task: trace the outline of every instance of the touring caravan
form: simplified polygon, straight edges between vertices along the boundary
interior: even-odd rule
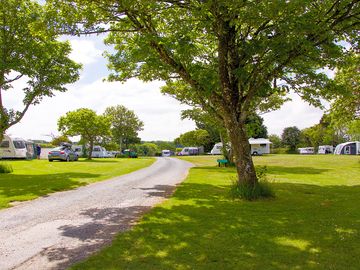
[[[222,143],[220,142],[221,143],[217,143],[215,144],[210,152],[211,155],[221,155],[222,153]]]
[[[352,142],[348,142],[337,145],[334,151],[334,154],[341,155],[341,154],[348,155],[360,155],[360,142],[358,141],[354,141]]]
[[[251,155],[258,155],[269,154],[270,152],[270,147],[271,141],[270,143],[269,139],[261,138],[253,139],[255,138],[251,138],[249,139],[249,143],[251,146]],[[221,142],[215,144],[210,153],[213,155],[218,155],[222,154],[222,144]]]
[[[251,138],[250,137],[249,142],[251,146],[251,155],[255,155],[254,156],[258,155],[269,154],[270,152],[270,145],[271,143],[269,139],[261,138],[253,139],[255,138]]]
[[[83,149],[83,145],[72,145],[71,147],[73,151],[77,154],[78,157],[83,157],[84,153]]]
[[[4,137],[0,145],[0,157],[4,159],[26,159],[27,157],[27,151],[26,142],[24,139],[20,138],[13,138],[7,135],[4,135]]]
[[[180,156],[197,155],[201,154],[200,153],[199,148],[197,147],[185,147],[177,154]]]
[[[92,154],[91,156],[95,158],[104,158],[108,157],[108,156],[107,152],[105,148],[100,146],[94,146],[93,149]]]
[[[318,154],[329,154],[333,153],[334,147],[331,145],[321,145],[323,146],[319,146],[318,150]]]
[[[300,154],[314,154],[314,147],[305,147],[303,148],[298,148]]]

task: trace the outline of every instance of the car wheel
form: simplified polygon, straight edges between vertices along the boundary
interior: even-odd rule
[[[49,162],[53,162],[53,160],[49,160]]]
[[[255,150],[253,153],[253,156],[257,156],[258,154]]]

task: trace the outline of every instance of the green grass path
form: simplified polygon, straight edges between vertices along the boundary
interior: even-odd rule
[[[329,156],[271,155],[253,158],[256,165],[267,165],[268,174],[276,193],[276,199],[251,202],[233,201],[229,198],[228,192],[231,179],[236,176],[233,168],[216,168],[216,157],[184,157],[198,166],[192,169],[186,181],[180,185],[171,199],[153,209],[149,214],[145,215],[141,222],[130,231],[118,235],[113,244],[88,260],[73,267],[73,269],[205,269],[342,269],[359,269],[360,260],[360,166],[359,157]]]
[[[33,199],[53,192],[67,190],[91,183],[100,181],[131,172],[150,165],[156,160],[152,158],[140,158],[138,159],[94,159],[90,161],[82,159],[76,162],[48,162],[47,160],[15,161],[4,161],[13,167],[14,172],[9,174],[0,174],[0,209],[9,207],[11,202],[18,201],[24,201]]]

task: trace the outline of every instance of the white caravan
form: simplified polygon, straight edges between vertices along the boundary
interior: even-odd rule
[[[201,154],[200,153],[200,151],[198,147],[185,147],[177,154],[180,156],[197,155]]]
[[[251,146],[251,155],[255,155],[270,154],[270,144],[272,144],[269,139],[261,138],[253,139],[255,138],[251,138],[250,137],[249,142]]]
[[[342,154],[347,155],[360,155],[360,142],[358,141],[354,141],[352,142],[348,142],[337,145],[335,149],[334,154],[338,154],[338,155]]]
[[[221,143],[217,143],[215,144],[210,152],[211,155],[221,155],[222,153],[222,143],[220,142]]]
[[[24,139],[20,138],[13,138],[7,135],[4,135],[4,137],[0,145],[0,158],[9,159],[26,159],[27,157],[27,153],[26,142]]]
[[[104,158],[108,157],[108,156],[107,152],[105,148],[100,146],[94,146],[93,149],[91,157],[98,158]]]
[[[271,141],[270,143],[269,139],[261,138],[253,139],[255,138],[251,138],[249,139],[249,143],[251,146],[251,155],[258,155],[269,154],[270,152],[270,147]],[[215,144],[210,153],[213,155],[218,155],[222,154],[222,144],[221,142]]]
[[[71,147],[73,151],[77,154],[78,157],[82,157],[84,155],[83,146],[84,145],[72,145]]]
[[[335,148],[331,145],[321,145],[323,146],[319,146],[318,150],[318,154],[329,154],[333,153],[334,149]]]
[[[305,147],[303,148],[298,148],[300,154],[314,154],[314,147]]]

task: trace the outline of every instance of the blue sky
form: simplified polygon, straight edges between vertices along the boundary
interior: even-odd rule
[[[180,120],[181,110],[189,108],[170,97],[160,94],[161,82],[144,83],[136,79],[132,79],[125,83],[113,82],[109,83],[104,80],[109,73],[106,66],[106,59],[102,56],[103,50],[110,49],[102,43],[103,36],[92,36],[90,37],[71,37],[62,39],[69,39],[73,49],[71,58],[84,65],[78,82],[67,86],[68,91],[64,93],[57,93],[53,98],[45,98],[40,105],[31,107],[21,122],[8,130],[8,134],[26,139],[41,139],[50,140],[49,135],[58,135],[57,126],[57,120],[67,112],[85,107],[95,110],[99,114],[103,113],[106,107],[121,104],[134,111],[144,123],[144,130],[139,133],[142,140],[172,140],[182,133],[195,129],[195,125],[191,120]],[[320,109],[307,105],[296,95],[291,95],[293,101],[285,103],[280,110],[262,115],[265,121],[269,134],[280,134],[285,127],[296,126],[301,129],[318,123],[323,113]],[[22,108],[22,92],[16,89],[22,86],[22,82],[18,82],[12,90],[5,92],[4,103],[7,108]]]

